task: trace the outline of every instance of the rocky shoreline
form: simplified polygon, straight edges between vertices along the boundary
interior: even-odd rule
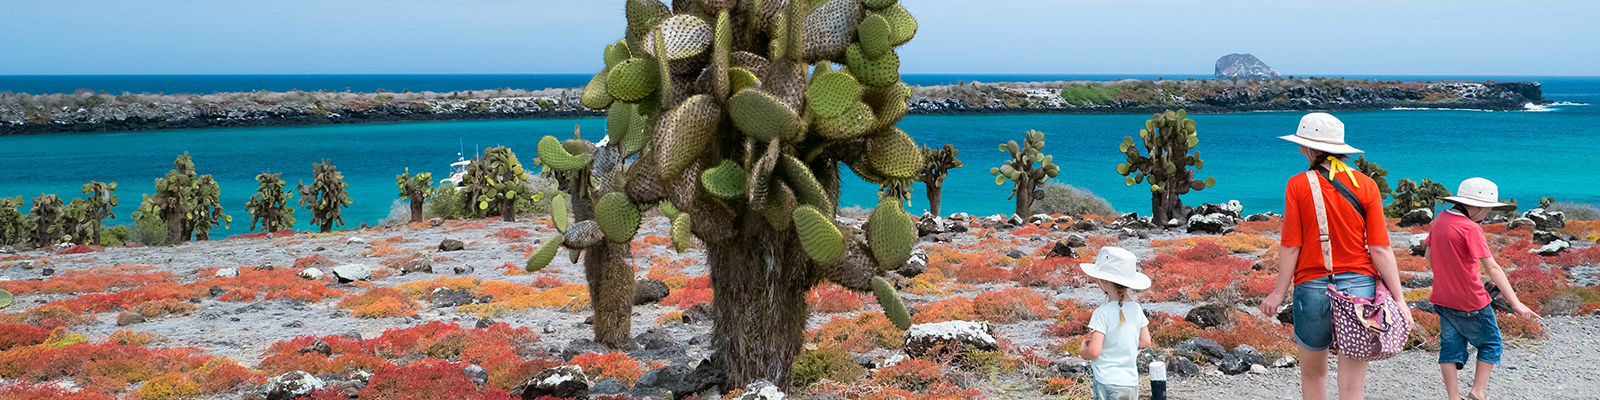
[[[37,95],[0,92],[0,135],[70,132],[104,132],[178,129],[461,120],[594,117],[602,114],[580,106],[581,89],[530,90],[503,89],[475,91],[395,93],[307,92],[253,92],[194,95],[76,93]],[[1291,78],[1268,80],[1225,80],[980,83],[913,87],[910,114],[1079,114],[1150,113],[1179,108],[1195,113],[1331,110],[1350,111],[1402,108],[1459,109],[1508,111],[1525,109],[1525,105],[1546,103],[1538,82],[1478,82],[1462,81],[1416,82],[1350,80],[1339,78]]]

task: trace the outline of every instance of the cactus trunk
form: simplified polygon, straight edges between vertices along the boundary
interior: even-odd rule
[[[1031,215],[1030,210],[1034,199],[1033,196],[1034,192],[1031,188],[1035,185],[1025,178],[1017,182],[1017,186],[1021,188],[1030,188],[1025,190],[1018,190],[1015,195],[1016,203],[1015,215],[1026,217]]]
[[[508,222],[515,222],[514,201],[503,201],[500,205],[500,213],[503,221]]]
[[[765,379],[780,387],[789,387],[791,382],[791,367],[802,343],[808,311],[805,296],[808,289],[815,281],[809,272],[809,260],[793,231],[774,232],[757,218],[746,218],[743,230],[721,243],[707,243],[707,257],[715,296],[712,301],[714,319],[713,342],[716,352],[721,356],[728,375],[724,387],[742,387],[755,381]]]
[[[927,196],[929,203],[929,212],[935,216],[942,216],[940,207],[942,195],[942,183],[927,183],[926,186]]]
[[[1178,213],[1181,206],[1180,198],[1170,192],[1163,192],[1152,195],[1152,203],[1153,221],[1164,226]],[[1171,182],[1163,182],[1162,185],[1168,187]]]
[[[411,216],[410,221],[414,223],[423,221],[424,217],[424,209],[425,199],[418,196],[413,196],[410,201],[410,214]]]
[[[596,342],[615,350],[631,348],[631,328],[634,287],[634,271],[623,259],[631,254],[631,242],[620,243],[603,239],[583,250],[584,271],[588,283],[594,316],[592,324]],[[595,219],[594,202],[587,190],[575,189],[588,187],[589,173],[572,173],[574,182],[569,182],[566,188],[570,191],[573,214],[578,221]]]
[[[168,245],[174,245],[188,240],[184,230],[185,224],[185,212],[177,208],[163,208],[163,218],[166,222],[168,234],[167,241]]]

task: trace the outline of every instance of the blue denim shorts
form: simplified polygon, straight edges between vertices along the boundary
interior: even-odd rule
[[[1135,386],[1129,386],[1107,385],[1095,380],[1092,384],[1092,395],[1094,400],[1138,400],[1139,396],[1139,387]]]
[[[1376,281],[1375,277],[1353,272],[1346,272],[1318,278],[1296,285],[1294,289],[1292,308],[1294,334],[1297,345],[1309,351],[1320,351],[1328,349],[1332,343],[1331,300],[1326,291],[1331,281],[1338,291],[1360,297],[1371,297],[1375,295]]]
[[[1469,359],[1468,348],[1469,344],[1477,348],[1477,361],[1492,364],[1499,364],[1503,350],[1502,338],[1493,309],[1489,305],[1475,311],[1464,311],[1442,306],[1434,305],[1435,311],[1439,316],[1441,326],[1439,360],[1440,364],[1456,363],[1458,369]]]

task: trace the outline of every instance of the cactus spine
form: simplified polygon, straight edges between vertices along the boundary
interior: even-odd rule
[[[996,176],[996,185],[1003,185],[1007,179],[1015,183],[1010,197],[1016,200],[1016,215],[1026,216],[1030,214],[1032,203],[1044,195],[1041,189],[1049,178],[1059,176],[1060,168],[1053,163],[1053,156],[1042,154],[1045,143],[1044,133],[1035,130],[1031,130],[1025,134],[1025,139],[1022,145],[1013,140],[999,146],[999,151],[1008,153],[1012,158],[999,167],[991,168],[991,174]]]
[[[296,221],[293,216],[294,210],[290,205],[290,201],[293,197],[293,193],[285,190],[286,182],[281,179],[281,173],[275,174],[262,173],[255,177],[259,184],[257,193],[247,202],[246,209],[251,218],[250,229],[254,230],[258,222],[264,231],[270,232],[287,229],[292,229]]]
[[[942,216],[940,208],[943,182],[946,178],[950,169],[961,168],[964,164],[957,158],[959,151],[951,144],[945,144],[942,148],[932,149],[923,144],[921,151],[924,160],[923,167],[919,172],[919,181],[923,182],[926,187],[930,213],[935,216]]]
[[[922,158],[910,136],[894,127],[908,109],[909,87],[899,81],[899,59],[893,48],[910,40],[916,29],[915,19],[895,2],[876,0],[864,5],[860,0],[673,1],[673,8],[657,0],[627,0],[627,26],[624,39],[606,47],[605,66],[582,96],[587,107],[609,110],[608,132],[623,134],[622,143],[642,143],[617,186],[640,210],[668,200],[679,213],[673,217],[674,228],[691,234],[705,245],[713,289],[713,345],[728,373],[727,387],[741,387],[762,378],[788,388],[794,356],[799,353],[808,314],[804,294],[824,278],[860,292],[873,291],[872,277],[880,275],[880,263],[902,257],[889,249],[902,247],[900,215],[885,210],[880,227],[867,236],[835,221],[842,163],[871,183],[907,185],[921,170]],[[604,153],[585,153],[567,146],[553,158],[563,161],[584,157],[607,158]],[[886,308],[898,305],[898,296],[890,289],[876,291]],[[550,158],[556,147],[541,145],[541,159]],[[591,288],[607,285],[591,278]],[[632,148],[617,157],[632,158]]]
[[[1451,191],[1443,185],[1424,178],[1419,182],[1415,182],[1408,179],[1402,179],[1396,183],[1393,194],[1394,200],[1384,208],[1385,216],[1389,218],[1399,218],[1416,209],[1427,209],[1432,210],[1434,206],[1445,203],[1441,199],[1452,195]]]
[[[627,135],[634,134],[635,115],[624,115],[607,121],[611,138],[604,147],[582,139],[575,126],[574,139],[563,142],[551,136],[544,137],[541,141],[538,163],[544,165],[563,193],[552,197],[552,219],[564,236],[559,236],[531,257],[527,266],[529,270],[542,269],[554,259],[556,251],[565,246],[572,255],[582,254],[594,314],[593,327],[596,342],[613,349],[631,348],[631,327],[634,271],[624,260],[631,252],[631,239],[642,220],[638,207],[628,200],[617,185],[621,182]],[[628,104],[617,101],[614,105]]]
[[[423,221],[424,216],[423,207],[427,198],[430,196],[432,187],[432,174],[427,172],[422,172],[412,176],[407,168],[404,174],[397,175],[397,183],[400,198],[410,201],[410,221],[414,223]]]
[[[1152,214],[1156,222],[1163,225],[1174,218],[1186,218],[1180,214],[1182,205],[1180,196],[1193,190],[1198,191],[1215,185],[1214,178],[1197,179],[1195,170],[1202,169],[1204,164],[1197,153],[1189,154],[1199,143],[1194,120],[1188,118],[1185,110],[1169,111],[1152,115],[1139,132],[1139,138],[1125,137],[1118,150],[1126,155],[1127,162],[1116,166],[1119,175],[1125,176],[1124,182],[1128,186],[1149,181],[1152,197]],[[1140,153],[1139,144],[1143,144],[1146,153]]]
[[[313,185],[306,185],[302,180],[297,186],[296,191],[300,192],[301,198],[299,204],[310,211],[312,215],[311,224],[319,226],[320,232],[326,233],[332,231],[334,224],[343,225],[342,212],[341,208],[347,207],[354,202],[347,195],[348,184],[343,181],[342,173],[338,172],[328,159],[313,164]]]

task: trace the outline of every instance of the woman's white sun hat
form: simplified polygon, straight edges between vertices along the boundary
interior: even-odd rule
[[[1102,247],[1099,251],[1095,264],[1080,264],[1081,269],[1089,276],[1113,282],[1135,290],[1143,290],[1149,288],[1151,284],[1150,278],[1144,274],[1138,272],[1136,256],[1125,249],[1117,247]]]
[[[1444,197],[1442,200],[1464,205],[1489,208],[1500,211],[1511,211],[1518,207],[1514,204],[1501,203],[1498,199],[1498,189],[1496,184],[1484,178],[1475,177],[1463,181],[1459,186],[1455,196]]]
[[[1330,114],[1317,112],[1303,115],[1295,135],[1280,136],[1281,139],[1296,143],[1310,148],[1336,154],[1355,154],[1364,152],[1345,143],[1345,128],[1342,122]]]

